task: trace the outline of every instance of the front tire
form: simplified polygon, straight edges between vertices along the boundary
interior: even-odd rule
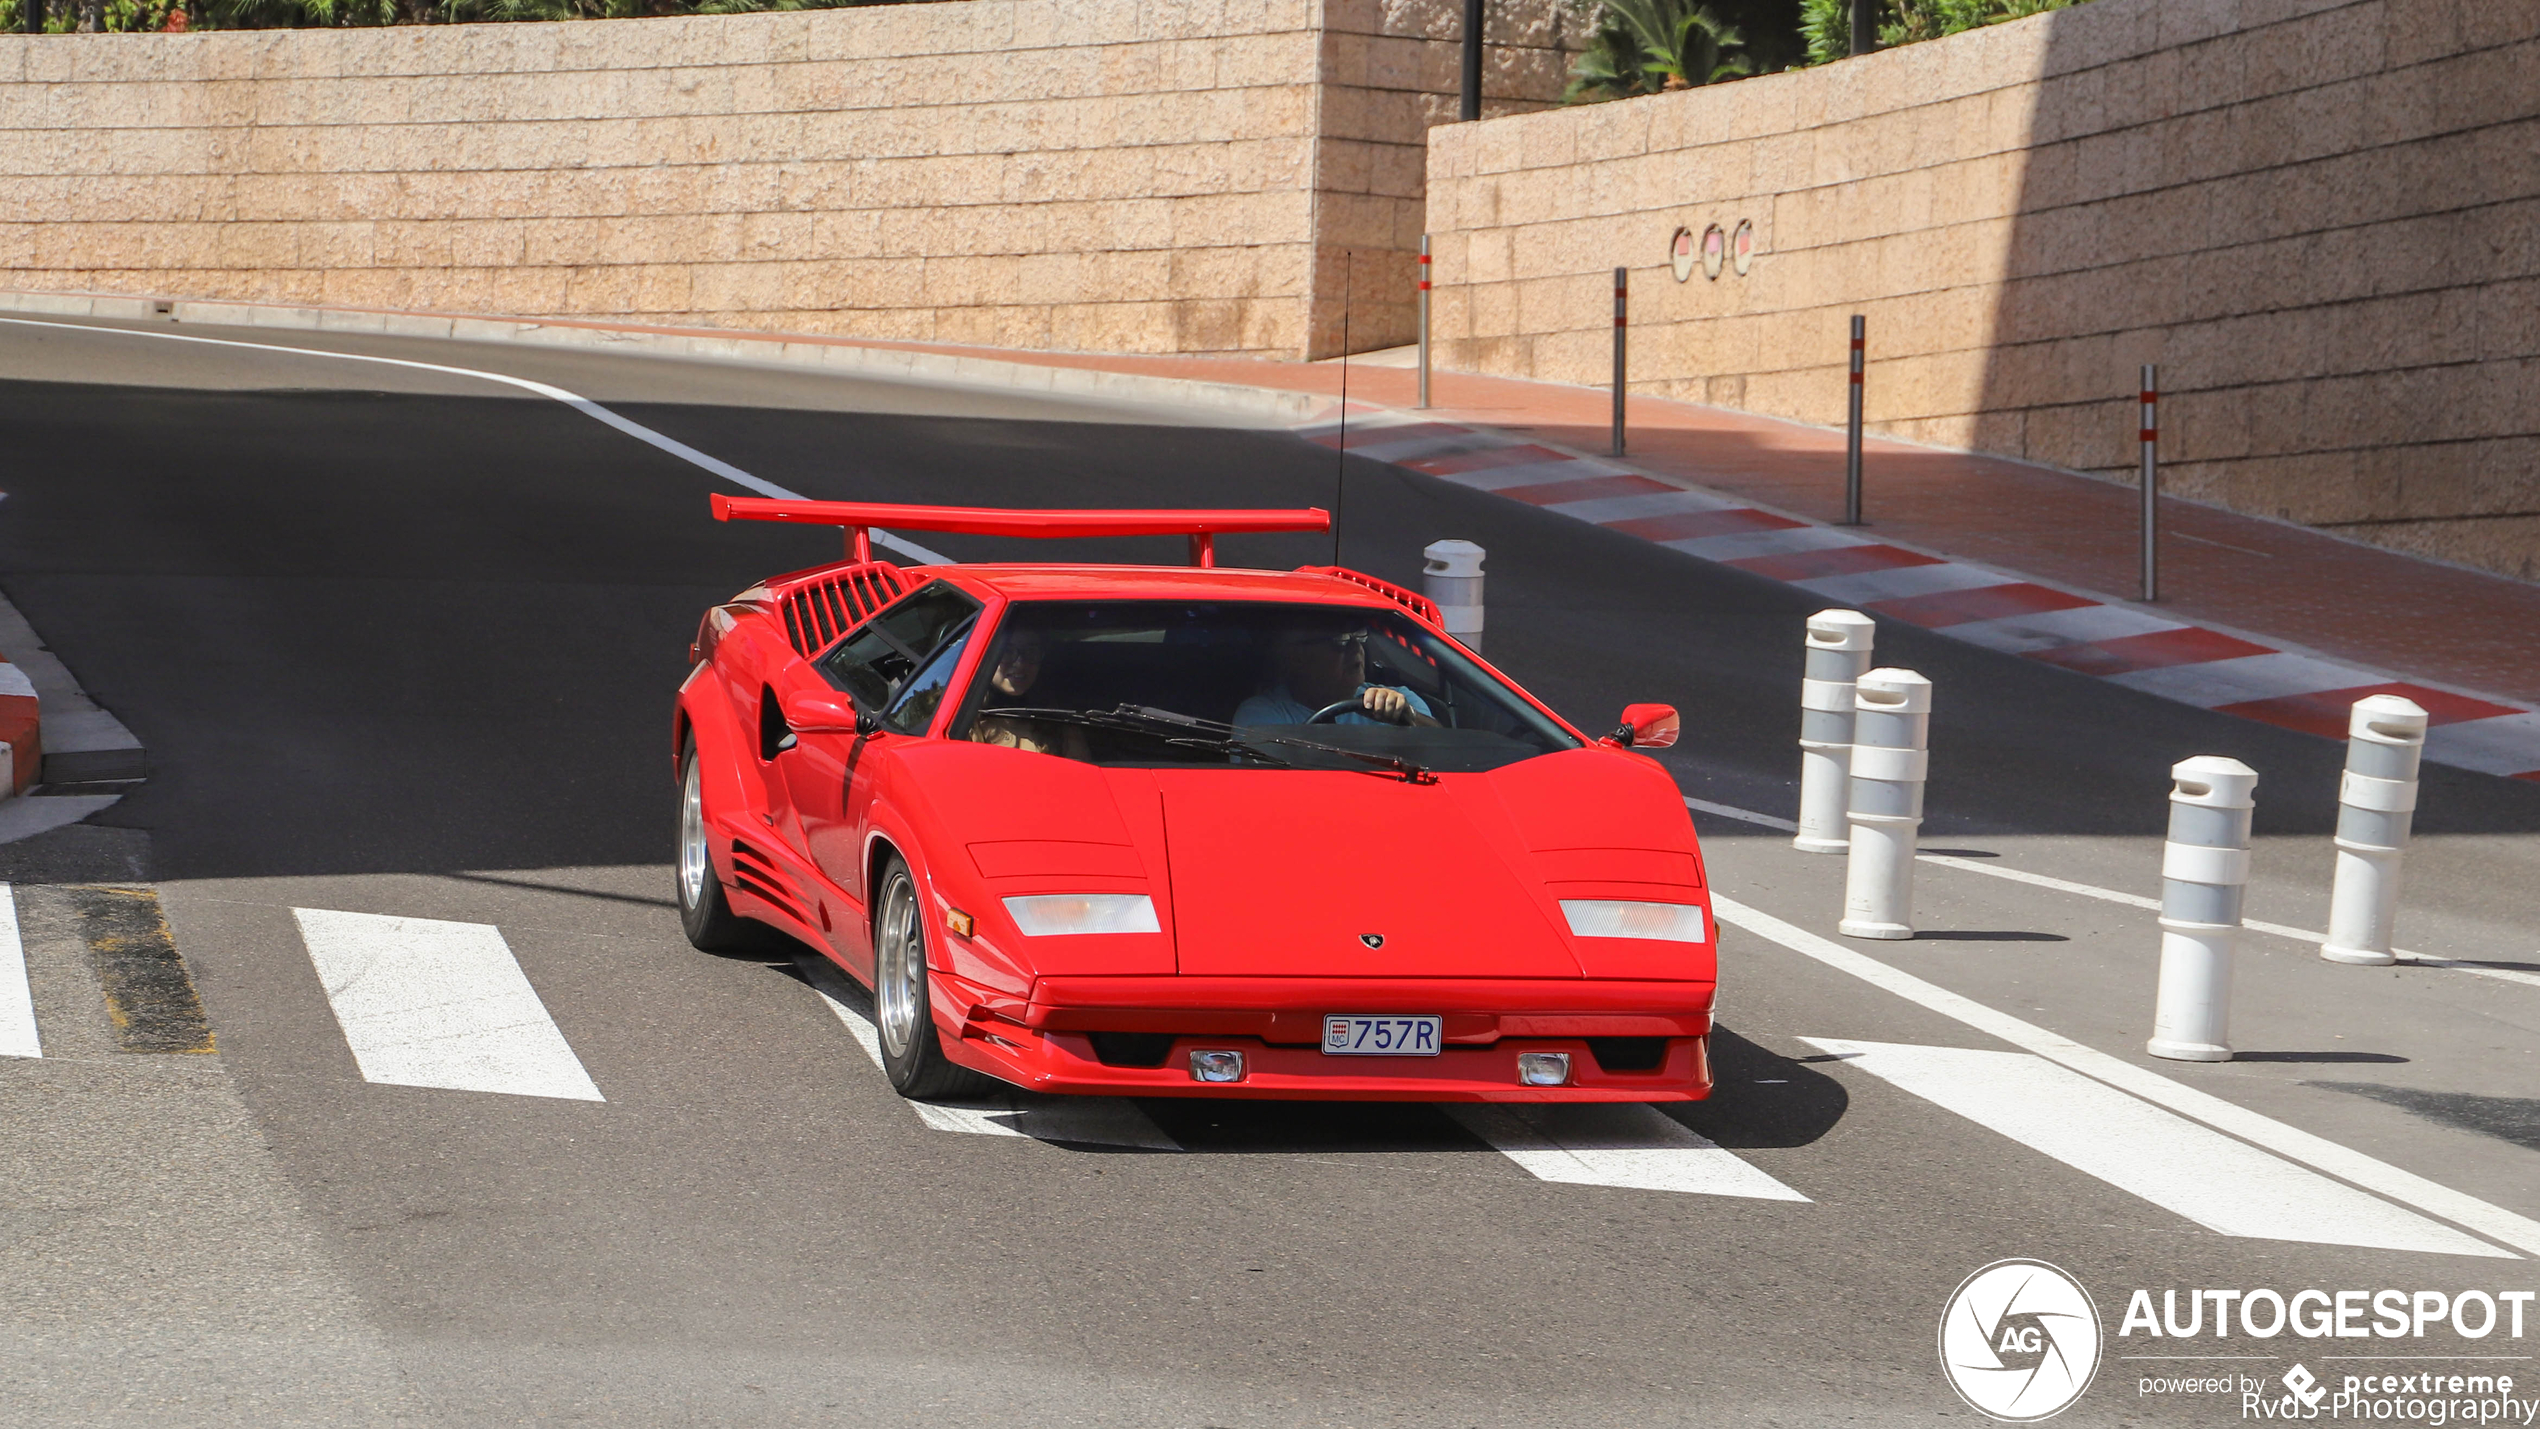
[[[874,900],[875,1017],[886,1075],[902,1097],[920,1100],[979,1096],[999,1085],[994,1080],[945,1058],[931,1011],[925,919],[921,897],[906,863],[895,854],[885,861],[877,884],[881,894]]]
[[[693,946],[702,951],[721,953],[748,951],[763,943],[766,930],[734,913],[712,862],[703,802],[700,760],[694,737],[689,738],[682,753],[675,870],[675,895],[683,931]]]

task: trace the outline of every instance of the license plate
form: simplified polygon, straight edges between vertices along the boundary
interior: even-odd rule
[[[1441,1054],[1442,1018],[1438,1016],[1364,1015],[1328,1015],[1324,1021],[1322,1050],[1326,1055],[1433,1056]]]

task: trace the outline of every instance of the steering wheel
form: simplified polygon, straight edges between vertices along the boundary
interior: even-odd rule
[[[1364,707],[1362,694],[1333,703],[1317,711],[1309,717],[1308,724],[1336,723],[1340,716],[1351,713],[1364,714],[1375,720],[1375,714]],[[1385,721],[1393,723],[1408,723],[1407,719],[1400,721]]]

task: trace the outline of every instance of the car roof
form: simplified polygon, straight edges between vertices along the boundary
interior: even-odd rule
[[[1326,604],[1399,608],[1384,593],[1358,582],[1312,571],[1276,571],[1221,567],[1168,567],[1137,565],[966,564],[946,566],[904,568],[914,583],[941,576],[978,592],[1016,600],[1058,599],[1279,600]]]

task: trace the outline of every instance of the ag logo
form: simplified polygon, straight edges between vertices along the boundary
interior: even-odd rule
[[[2101,1328],[2094,1304],[2079,1283],[2057,1268],[2039,1261],[2013,1259],[1996,1262],[1972,1274],[1949,1299],[1940,1325],[1939,1350],[1945,1374],[1963,1399],[1980,1412],[1999,1420],[2022,1423],[2052,1418],[2076,1401],[2091,1383],[2101,1356]]]
[[[2326,1393],[2326,1389],[2304,1365],[2298,1363],[2282,1377],[2282,1381],[2303,1408],[2315,1408]]]
[[[1368,933],[1359,935],[1359,941],[1370,950],[1380,950],[1386,940],[1383,934]]]

